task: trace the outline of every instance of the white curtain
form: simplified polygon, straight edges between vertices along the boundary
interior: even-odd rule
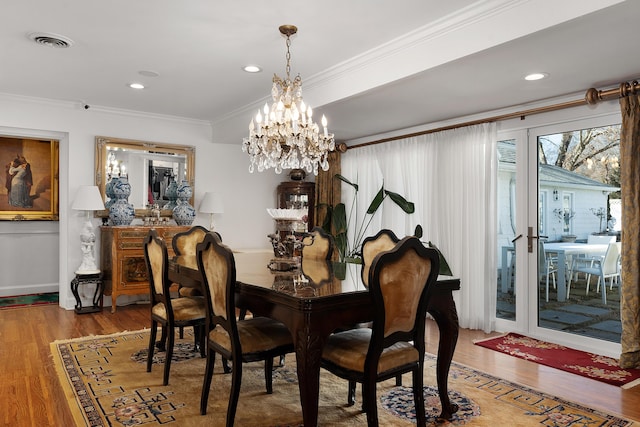
[[[355,235],[368,218],[365,211],[382,185],[386,190],[398,193],[415,204],[415,214],[407,215],[390,200],[386,199],[369,226],[362,234],[371,235],[383,228],[391,229],[400,237],[412,234],[419,223],[424,229],[423,240],[432,242],[440,249],[450,265],[454,275],[461,279],[461,290],[454,293],[461,327],[492,332],[496,303],[496,188],[497,166],[496,143],[497,137],[495,123],[489,123],[349,150],[342,158],[342,175],[360,186],[356,194],[350,186],[342,184],[342,199],[346,206],[348,219],[350,210],[355,209],[349,224],[349,241],[354,242]]]

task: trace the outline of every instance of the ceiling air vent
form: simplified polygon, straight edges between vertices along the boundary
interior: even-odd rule
[[[49,33],[30,33],[28,36],[30,39],[41,45],[56,48],[66,48],[70,47],[74,44],[72,40],[66,37],[60,35]]]

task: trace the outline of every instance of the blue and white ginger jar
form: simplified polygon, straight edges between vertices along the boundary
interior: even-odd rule
[[[122,225],[130,225],[135,216],[135,212],[133,204],[128,203],[128,198],[131,192],[131,187],[126,177],[120,177],[115,180],[112,188],[115,201],[109,208],[109,216],[111,224],[115,226]]]
[[[188,203],[192,195],[192,188],[185,179],[179,184],[176,191],[177,197],[177,204],[173,211],[173,219],[176,221],[177,225],[186,226],[191,225],[195,219],[196,215],[195,209]]]
[[[169,210],[173,210],[177,205],[177,190],[178,186],[175,180],[172,178],[170,183],[167,187],[165,192],[165,196],[169,199],[169,202],[164,205],[163,209]]]
[[[105,194],[108,199],[105,204],[105,209],[109,210],[112,204],[113,205],[114,204],[116,200],[113,191],[113,187],[117,179],[118,178],[111,178],[107,183],[105,187]]]

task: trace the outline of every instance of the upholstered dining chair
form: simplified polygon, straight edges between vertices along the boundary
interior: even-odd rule
[[[233,363],[232,381],[227,413],[226,426],[233,427],[242,379],[242,363],[265,360],[265,380],[267,393],[272,393],[272,380],[273,358],[294,351],[291,334],[284,324],[265,317],[254,317],[247,319],[236,319],[235,291],[236,281],[235,259],[231,250],[220,241],[219,237],[212,233],[205,235],[204,241],[197,246],[197,259],[199,269],[202,273],[204,286],[207,321],[207,359],[201,396],[200,411],[202,415],[206,414],[209,394],[214,368],[216,352]]]
[[[200,355],[205,358],[204,341],[204,329],[206,317],[204,298],[180,298],[172,299],[170,293],[171,283],[168,277],[168,253],[165,241],[160,238],[155,230],[151,228],[144,241],[144,254],[148,272],[150,287],[151,315],[151,325],[147,363],[147,372],[151,372],[158,324],[162,326],[162,336],[160,341],[161,345],[165,345],[166,352],[163,381],[163,386],[168,384],[170,369],[175,337],[175,327],[193,326],[196,339],[200,344]]]
[[[374,319],[371,328],[358,328],[332,334],[328,339],[323,350],[321,366],[339,377],[362,383],[363,408],[367,414],[368,426],[378,426],[376,390],[377,383],[406,372],[412,372],[417,426],[426,426],[423,389],[423,376],[425,345],[424,339],[426,315],[429,292],[436,282],[439,269],[439,256],[435,249],[425,247],[416,237],[408,236],[399,241],[393,249],[377,254],[371,264],[368,280],[374,311]]]
[[[382,229],[374,235],[366,237],[363,241],[361,248],[362,262],[361,275],[364,285],[368,287],[368,274],[373,260],[379,253],[393,249],[400,240],[392,230],[388,229]],[[355,402],[356,381],[349,381],[348,400],[348,405],[353,405]],[[402,386],[402,374],[396,375],[396,386]],[[359,324],[358,327],[369,327],[372,325],[370,324]]]
[[[175,234],[172,240],[172,248],[176,256],[185,255],[196,256],[196,247],[204,238],[208,231],[205,227],[197,225],[192,227],[188,230],[180,233]],[[180,296],[202,296],[202,295],[197,288],[189,287],[180,287],[179,285],[178,292]]]
[[[373,260],[377,254],[392,249],[400,240],[391,229],[382,229],[372,236],[369,236],[364,239],[361,247],[362,261],[361,277],[365,286],[368,286],[368,280],[369,270]]]
[[[190,228],[189,230],[175,234],[172,240],[172,247],[175,255],[186,255],[195,256],[196,252],[196,245],[204,239],[204,237],[208,231],[205,227],[197,225]],[[191,287],[184,287],[177,283],[178,292],[178,296],[185,297],[202,296],[202,293],[197,288]],[[183,338],[183,328],[180,328],[180,338]]]
[[[302,258],[313,259],[319,259],[330,260],[333,254],[335,244],[332,236],[327,233],[320,227],[315,226],[303,239],[302,242],[302,248],[301,250]]]
[[[209,230],[202,226],[197,225],[184,232],[178,233],[172,238],[172,245],[175,255],[195,256],[197,244],[201,243]],[[198,297],[202,298],[203,294],[200,289],[193,287],[183,287],[178,284],[178,295],[181,297]],[[227,373],[231,372],[231,368],[226,359],[223,359],[223,364],[224,372]],[[179,328],[179,334],[180,338],[183,338],[183,328]],[[222,240],[220,233],[213,231],[210,233],[215,233],[222,242]],[[241,313],[242,317],[246,316],[246,310]]]

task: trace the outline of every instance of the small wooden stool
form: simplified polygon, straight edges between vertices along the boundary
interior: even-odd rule
[[[102,275],[100,272],[93,274],[76,274],[74,278],[71,282],[71,290],[77,302],[75,308],[75,312],[78,314],[82,314],[98,312],[102,311],[103,286]],[[93,297],[93,305],[88,307],[82,307],[82,303],[78,291],[78,287],[81,285],[86,285],[88,284],[94,284],[96,287]]]

